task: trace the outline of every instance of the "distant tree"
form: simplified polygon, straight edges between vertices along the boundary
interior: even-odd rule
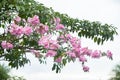
[[[2,65],[0,63],[0,80],[8,80],[6,79],[10,78],[9,71],[10,73],[10,68],[6,67],[8,66]]]
[[[1,65],[0,63],[0,80],[27,80],[22,77],[14,76],[12,76],[10,74],[11,68],[7,67],[9,66]]]
[[[113,73],[111,78],[108,80],[120,80],[120,64],[117,64],[113,70],[112,69],[112,73]]]

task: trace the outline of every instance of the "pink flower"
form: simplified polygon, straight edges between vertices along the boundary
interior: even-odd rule
[[[49,49],[51,49],[55,50],[59,48],[59,45],[57,41],[55,40],[50,40],[50,44]]]
[[[85,57],[86,56],[80,56],[79,59],[79,61],[84,62],[88,61],[87,60]]]
[[[64,29],[64,25],[62,24],[57,24],[56,26],[56,30],[59,30]]]
[[[36,56],[34,57],[40,58],[38,57],[42,57],[42,53],[41,55],[37,50],[29,50]]]
[[[55,50],[59,48],[59,44],[50,44],[49,49],[51,49]]]
[[[23,30],[24,30],[24,34],[26,35],[30,35],[33,31],[31,27],[27,26],[25,26]]]
[[[32,17],[34,18],[28,18],[28,20],[27,20],[30,24],[35,25],[36,25],[40,23],[39,18],[36,14],[35,16]]]
[[[13,47],[14,46],[10,43],[5,41],[2,41],[1,45],[3,49],[12,49]]]
[[[92,54],[92,50],[88,49],[88,52],[87,50],[86,55],[90,56]]]
[[[48,50],[47,55],[46,53],[46,57],[51,56],[49,57],[54,57],[57,53],[57,52],[52,50]]]
[[[67,40],[71,40],[72,36],[70,34],[66,34],[64,35],[60,35],[58,38],[59,41],[60,39],[63,43],[69,41]]]
[[[44,48],[49,49],[50,46],[49,41],[45,40],[47,41],[43,41],[39,40],[38,43],[38,44],[43,46]]]
[[[56,62],[60,63],[62,60],[62,58],[60,57],[56,59],[55,62]]]
[[[70,40],[71,45],[72,43],[76,43],[77,42],[77,38],[76,37],[72,37]]]
[[[84,54],[88,52],[88,47],[83,47],[85,48],[81,48],[81,54]]]
[[[13,23],[11,24],[10,25],[10,29],[13,29],[14,27],[14,29],[20,26],[16,25],[18,24]]]
[[[37,28],[37,32],[41,34],[46,34],[44,33],[48,32],[49,29],[47,25],[45,25],[41,24],[39,28]]]
[[[65,53],[69,54],[67,55],[70,56],[72,58],[76,58],[76,56],[74,52],[70,51],[69,51]]]
[[[7,48],[7,42],[6,41],[2,41],[1,45],[3,49],[4,47],[4,49]]]
[[[92,58],[100,58],[101,54],[101,52],[96,50],[91,54]]]
[[[74,47],[72,51],[76,53],[76,54],[80,54],[80,48],[75,47],[75,49]]]
[[[7,45],[8,49],[12,49],[13,48],[13,44],[9,43],[7,43]]]
[[[71,39],[72,37],[70,34],[66,34],[66,37],[67,39]]]
[[[81,48],[81,54],[90,56],[92,54],[92,50],[89,50],[88,47],[83,47],[85,48]]]
[[[42,45],[44,48],[48,49],[50,44],[50,36],[43,36],[39,39],[38,44],[38,45]]]
[[[108,50],[106,56],[111,59],[112,59],[112,52]]]
[[[16,16],[14,20],[17,22],[20,22],[21,20],[22,19],[18,16]]]
[[[60,24],[60,18],[56,17],[58,18],[54,18],[54,21],[56,25],[59,24]]]
[[[72,47],[77,48],[78,46],[79,45],[75,43],[77,42],[73,42],[72,44],[71,42]]]
[[[23,27],[21,26],[19,27],[17,27],[16,30],[16,34],[19,35],[23,34]]]
[[[40,45],[44,45],[44,42],[48,42],[48,41],[50,37],[51,36],[43,36],[39,39],[38,44]]]
[[[72,46],[72,47],[77,48],[81,48],[81,43],[80,39],[78,39],[75,37],[71,37],[70,42]]]
[[[83,66],[83,68],[84,72],[88,72],[89,71],[89,67],[87,66]]]
[[[47,25],[44,25],[44,28],[45,32],[48,32],[49,28]]]
[[[44,48],[48,49],[55,50],[59,48],[59,45],[57,41],[55,40],[51,40],[51,36],[47,35],[49,36],[42,36],[38,42],[38,44],[43,46]]]
[[[13,28],[10,28],[9,32],[13,35],[19,36],[24,33],[23,28],[22,26],[18,26],[16,25],[15,27],[15,24]]]

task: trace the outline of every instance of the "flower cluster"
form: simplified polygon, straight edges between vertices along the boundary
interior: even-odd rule
[[[27,50],[33,53],[34,53],[35,56],[39,58],[43,57],[47,58],[48,57],[53,57],[55,63],[63,63],[63,60],[67,60],[66,57],[72,60],[74,59],[78,59],[81,63],[82,62],[83,69],[85,72],[89,71],[89,67],[83,64],[88,61],[86,56],[88,56],[92,58],[99,58],[103,56],[103,52],[102,52],[99,50],[92,50],[87,48],[89,47],[82,47],[81,44],[81,40],[79,38],[75,37],[70,34],[69,34],[68,30],[66,30],[65,26],[62,24],[60,18],[54,18],[54,24],[51,26],[56,26],[51,28],[51,27],[40,22],[39,17],[36,15],[31,18],[26,19],[28,20],[22,19],[19,16],[15,17],[14,22],[15,23],[12,23],[8,29],[8,34],[12,34],[10,35],[14,36],[19,39],[18,37],[23,38],[27,38],[28,41],[30,36],[36,36],[33,34],[37,34],[37,39],[35,41],[39,44],[36,46],[41,47],[37,49],[33,46],[25,47],[25,50]],[[17,43],[13,41],[8,42],[6,42],[10,40],[5,40],[1,42],[1,45],[3,49],[13,49],[14,47],[14,45],[12,43],[16,44]],[[108,50],[106,54],[105,54],[108,58],[112,59],[112,55],[111,51]],[[29,45],[23,44],[22,43],[18,45],[24,46],[28,46]],[[42,48],[44,51],[43,53],[38,49]],[[56,36],[57,36],[57,38],[53,37]],[[56,31],[56,34],[52,34],[55,33]],[[22,23],[23,25],[20,24]],[[24,39],[23,40],[24,42]]]
[[[12,49],[13,48],[13,44],[10,43],[5,41],[2,41],[1,44],[2,48],[5,49]]]
[[[23,26],[25,27],[14,24],[11,24],[11,29],[10,27],[9,31],[12,35],[19,36],[23,34],[28,35],[29,35],[33,32],[32,27],[28,26]]]

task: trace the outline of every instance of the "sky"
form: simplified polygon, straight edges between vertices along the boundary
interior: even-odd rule
[[[83,47],[87,46],[92,49],[96,49],[104,51],[111,50],[113,53],[113,61],[110,60],[106,58],[96,59],[97,60],[90,59],[87,64],[89,67],[90,65],[90,71],[87,73],[83,72],[82,69],[81,65],[79,62],[71,63],[68,64],[63,68],[61,73],[57,74],[55,72],[51,71],[52,64],[52,60],[50,59],[47,60],[48,63],[44,65],[40,64],[39,63],[37,59],[32,55],[30,54],[28,55],[31,61],[31,64],[28,64],[23,67],[24,68],[20,68],[17,70],[13,69],[12,72],[13,75],[23,76],[28,80],[108,80],[108,79],[111,75],[111,71],[118,62],[120,62],[120,57],[119,59],[120,53],[120,37],[119,35],[114,37],[114,41],[113,42],[109,41],[104,43],[104,45],[99,45],[99,46],[91,40],[89,39],[82,38],[81,41]],[[36,0],[48,7],[51,7],[56,11],[67,14],[71,17],[74,18],[78,18],[81,20],[85,19],[86,20],[95,21],[99,21],[104,24],[105,23],[111,24],[116,27],[118,28],[117,31],[120,35],[120,9],[120,1],[118,0],[53,0]]]

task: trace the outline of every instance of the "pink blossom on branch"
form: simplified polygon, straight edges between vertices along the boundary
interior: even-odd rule
[[[43,57],[50,57],[54,58],[54,62],[62,65],[62,59],[66,60],[66,62],[72,61],[77,59],[81,62],[82,62],[83,69],[85,72],[89,71],[89,67],[88,66],[84,66],[84,63],[87,62],[87,56],[94,58],[100,58],[102,56],[101,51],[96,50],[94,51],[91,50],[86,47],[82,47],[81,44],[81,40],[77,37],[72,36],[66,29],[64,25],[60,23],[60,18],[55,18],[54,21],[55,23],[48,26],[47,25],[49,24],[44,24],[40,23],[39,17],[36,15],[31,18],[29,18],[28,17],[27,22],[22,20],[22,21],[24,25],[20,26],[22,24],[19,24],[21,20],[21,18],[20,17],[16,17],[14,20],[18,23],[14,24],[16,23],[10,25],[9,30],[8,30],[10,34],[17,36],[21,36],[21,35],[23,36],[19,38],[24,41],[24,38],[26,38],[26,43],[30,36],[31,37],[35,38],[36,40],[33,39],[33,40],[38,42],[38,45],[35,45],[31,46],[30,44],[30,49],[32,48],[31,52],[38,58]],[[13,45],[14,44],[20,44],[16,42],[13,42],[13,44],[5,41],[10,41],[8,40],[4,41],[4,39],[1,43],[1,47],[4,49],[10,49],[14,48]],[[108,50],[106,54],[105,54],[108,58],[112,59],[112,55],[111,51]],[[42,53],[43,51],[45,55],[42,55]],[[34,50],[34,48],[35,46],[36,50]],[[23,35],[27,35],[27,37],[25,36]],[[28,49],[25,50],[29,50],[29,47]],[[43,50],[41,50],[42,47]],[[57,40],[56,38],[57,36]],[[23,39],[21,39],[22,37]],[[28,44],[29,46],[29,42]],[[23,45],[24,47],[24,44]],[[39,49],[40,48],[40,51]]]
[[[55,62],[56,62],[60,63],[62,60],[62,58],[60,57],[56,59],[55,58]]]
[[[81,53],[80,48],[73,48],[72,50],[76,55],[78,58],[80,55],[80,51]]]
[[[80,56],[79,59],[79,61],[84,62],[88,61],[87,60],[85,57],[86,56]]]
[[[112,59],[112,52],[109,50],[108,49],[106,56],[111,59]]]
[[[28,26],[25,26],[23,29],[25,35],[30,35],[33,31],[32,27]]]
[[[33,18],[28,18],[27,22],[34,26],[38,25],[39,24],[40,24],[39,16],[35,15],[34,14]]]
[[[40,54],[40,52],[36,50],[30,50],[35,56],[35,57],[39,58],[43,56],[44,55]]]
[[[40,24],[40,25],[36,30],[37,32],[41,34],[46,34],[44,33],[48,32],[49,28],[47,25]]]
[[[18,16],[17,16],[13,19],[17,22],[20,22],[21,20],[22,19]]]
[[[89,71],[89,67],[87,66],[83,66],[83,70],[84,72],[88,72]]]
[[[77,48],[81,48],[81,43],[80,39],[79,39],[76,37],[71,37],[69,40],[72,46],[72,47]]]
[[[19,27],[18,26],[18,25],[14,23],[10,24],[10,29],[13,28]]]
[[[76,54],[75,53],[71,51],[67,51],[66,54],[68,54],[68,56],[72,58],[76,58]]]
[[[47,49],[56,50],[58,49],[60,45],[59,46],[58,41],[54,40],[52,40],[50,35],[46,35],[48,36],[43,36],[39,39],[38,44],[39,45],[40,45]]]
[[[10,28],[9,32],[13,35],[18,36],[22,35],[23,33],[24,35],[24,31],[22,26],[15,25],[14,27]]]
[[[62,24],[57,24],[56,26],[56,30],[60,30],[64,29],[64,25]]]
[[[49,49],[56,50],[60,47],[60,46],[56,40],[50,40],[49,47]]]
[[[81,54],[84,55],[91,56],[92,52],[93,51],[87,48],[89,47],[84,47],[82,48],[81,49]]]
[[[68,40],[72,38],[71,34],[66,34],[65,36]]]
[[[61,23],[59,22],[61,21],[60,18],[56,17],[58,18],[54,18],[54,21],[56,25]]]
[[[95,50],[96,51],[92,52],[91,56],[93,57],[91,58],[100,58],[101,56],[101,51]]]
[[[5,41],[2,41],[1,45],[3,49],[12,49],[13,48],[13,44],[10,43]]]
[[[49,48],[50,38],[50,36],[48,34],[47,36],[43,36],[39,39],[38,44],[38,45],[42,46],[47,49]]]
[[[57,52],[52,50],[48,50],[46,54],[46,57],[53,57],[57,55]]]
[[[60,30],[64,29],[64,25],[62,24],[60,24],[60,20],[61,22],[60,18],[54,18],[54,21],[56,26],[56,30]]]

